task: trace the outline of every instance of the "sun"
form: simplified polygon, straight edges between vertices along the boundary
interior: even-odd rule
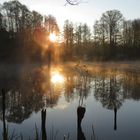
[[[56,42],[57,38],[56,34],[54,33],[50,33],[49,38],[51,42]]]

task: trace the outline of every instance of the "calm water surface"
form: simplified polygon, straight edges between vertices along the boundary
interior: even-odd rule
[[[22,135],[24,139],[34,139],[36,134],[36,127],[41,140],[41,110],[46,108],[46,128],[47,138],[51,140],[63,140],[64,136],[69,137],[69,140],[82,140],[84,139],[89,140],[93,139],[104,140],[139,140],[140,138],[140,73],[135,71],[121,71],[110,69],[102,69],[89,72],[85,66],[77,66],[70,68],[62,67],[53,67],[49,73],[46,66],[36,67],[29,67],[31,66],[21,67],[8,66],[2,68],[0,71],[0,88],[4,88],[6,91],[5,121],[8,126],[9,137],[14,133],[15,137]],[[0,95],[0,139],[2,139],[3,128],[2,113],[3,115],[2,102],[2,95]],[[79,106],[86,110],[85,111],[81,124],[79,126],[77,118],[78,117],[77,110]]]

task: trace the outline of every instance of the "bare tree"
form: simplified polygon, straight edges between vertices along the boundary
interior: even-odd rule
[[[77,5],[82,1],[80,0],[66,0],[67,3],[65,4],[69,3],[67,4],[73,5]]]
[[[133,44],[136,48],[137,47],[140,45],[140,19],[136,19],[133,21],[132,22],[133,36]]]
[[[112,10],[108,11],[105,11],[107,12],[103,13],[101,18],[101,22],[104,23],[104,27],[106,28],[106,32],[109,38],[108,41],[109,39],[110,46],[112,46],[116,45],[117,36],[118,36],[121,31],[121,26],[123,23],[123,16],[120,11],[116,10]]]
[[[45,16],[45,19],[44,24],[45,28],[48,33],[53,32],[57,33],[55,34],[59,33],[59,28],[55,17],[51,15],[47,15],[49,16]]]
[[[105,45],[106,33],[106,26],[104,22],[104,21],[99,20],[101,21],[96,21],[94,25],[94,37],[95,41],[102,45],[103,47]]]

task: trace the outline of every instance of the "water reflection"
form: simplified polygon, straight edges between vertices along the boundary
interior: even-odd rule
[[[117,117],[117,110],[121,107],[124,100],[123,93],[123,91],[121,87],[122,83],[121,79],[118,79],[121,77],[119,77],[115,74],[111,75],[110,74],[107,78],[103,76],[101,77],[96,78],[95,83],[95,92],[94,94],[95,98],[101,102],[103,106],[104,107],[111,110],[114,110],[114,130],[118,129],[117,128],[117,121],[116,123]]]
[[[59,71],[54,71],[53,73],[52,71],[51,78],[51,82],[54,84],[59,84],[60,82],[60,84],[64,83],[64,79],[63,75],[58,72]]]
[[[31,71],[25,70],[20,71],[18,75],[14,76],[10,76],[3,78],[1,73],[0,88],[6,89],[5,99],[6,98],[4,110],[3,112],[3,107],[0,106],[0,119],[4,121],[16,123],[21,124],[25,120],[31,117],[33,112],[37,113],[44,108],[54,108],[58,109],[60,106],[58,103],[60,99],[64,96],[66,102],[70,103],[76,100],[78,105],[77,110],[77,140],[87,139],[83,130],[82,131],[81,123],[88,106],[84,107],[83,105],[85,104],[88,97],[92,94],[95,99],[101,103],[104,108],[111,110],[114,114],[114,130],[117,130],[117,113],[123,104],[125,100],[134,99],[132,100],[139,101],[140,99],[140,78],[139,73],[132,72],[128,71],[123,72],[115,71],[106,71],[98,72],[94,71],[91,75],[87,74],[87,72],[75,69],[66,69],[61,67],[57,67],[52,70],[52,73],[48,73],[47,67],[43,67],[39,68],[33,68]],[[63,103],[60,108],[67,109],[67,105],[66,107]],[[2,95],[0,95],[0,105],[3,101]],[[47,129],[42,124],[42,130]],[[44,130],[43,137],[47,137]],[[45,121],[43,115],[42,116],[43,123]]]

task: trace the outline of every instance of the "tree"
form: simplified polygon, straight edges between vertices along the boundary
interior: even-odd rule
[[[111,47],[115,46],[117,42],[117,37],[121,32],[121,26],[123,22],[123,16],[120,11],[116,10],[109,10],[111,11],[106,11],[106,12],[102,14],[102,16],[100,20],[102,21],[100,22],[104,24],[103,25],[102,27],[104,27],[107,35],[108,37],[109,43]]]
[[[77,26],[75,30],[75,41],[78,46],[80,46],[82,42],[82,24],[81,24]]]
[[[104,22],[105,21],[100,20],[100,21],[97,20],[94,25],[94,37],[95,41],[99,43],[100,45],[104,46],[105,45],[106,33],[106,26]]]
[[[82,27],[83,32],[82,39],[84,44],[86,44],[90,41],[91,35],[89,27],[88,28],[87,24],[84,24]]]
[[[75,44],[75,55],[77,55],[77,57],[80,53],[80,48],[82,48],[82,24],[77,25],[79,26],[75,26],[74,40]]]
[[[5,8],[4,10],[3,5],[0,4],[0,29],[6,29],[6,19],[5,16],[6,18]]]
[[[33,27],[34,29],[39,28],[42,26],[43,18],[43,16],[39,13],[37,11],[33,11],[32,13],[33,17]]]
[[[133,21],[132,22],[133,36],[133,43],[135,47],[136,47],[140,46],[140,19],[136,19]]]
[[[6,19],[7,18],[6,22],[7,28],[9,31],[13,31],[13,26],[12,21],[11,17],[12,18],[11,12],[10,8],[11,10],[10,5],[10,3],[8,2],[4,2],[3,6],[3,10],[4,9],[6,14],[5,15]]]
[[[0,28],[1,30],[3,25],[2,24],[2,19],[3,17],[1,13],[0,14]]]
[[[55,17],[51,15],[47,15],[49,16],[45,16],[45,20],[44,23],[45,29],[47,32],[48,33],[55,32],[57,35],[59,32],[59,28]]]
[[[72,58],[73,51],[74,47],[74,28],[73,23],[68,20],[66,20],[64,24],[63,31],[63,36],[65,47],[65,51],[67,56],[65,57]]]
[[[30,28],[31,29],[32,29],[33,19],[32,11],[31,13],[28,8],[24,5],[22,5],[21,7],[21,11],[22,15],[21,13],[20,25],[20,29],[26,30]]]
[[[73,23],[68,20],[66,20],[64,24],[64,41],[66,45],[67,46],[71,46],[72,48],[74,41],[74,30]]]
[[[129,21],[124,21],[123,26],[123,45],[128,47],[132,47],[133,45],[133,32],[132,25],[132,21],[128,20]]]

